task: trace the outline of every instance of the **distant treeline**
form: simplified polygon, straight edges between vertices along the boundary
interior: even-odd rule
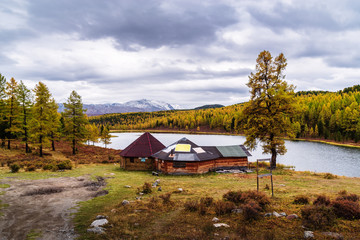
[[[337,92],[314,91],[300,92],[296,94],[295,101],[297,112],[290,118],[296,138],[305,137],[329,139],[340,141],[352,140],[356,142],[360,139],[360,86],[356,85]],[[137,130],[163,128],[168,129],[179,130],[202,131],[203,129],[218,130],[229,132],[238,133],[242,133],[242,126],[246,118],[242,111],[244,103],[225,107],[213,109],[167,111],[117,114],[109,114],[89,118],[90,122],[99,125],[104,125],[108,124],[112,129],[123,130]]]

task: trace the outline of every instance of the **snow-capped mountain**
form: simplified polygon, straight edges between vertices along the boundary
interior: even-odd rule
[[[83,104],[84,109],[88,109],[86,113],[88,116],[103,115],[101,114],[115,113],[138,112],[148,112],[159,111],[179,109],[177,105],[175,109],[171,104],[169,104],[164,102],[153,100],[142,99],[140,100],[131,101],[124,103],[120,103],[98,104]],[[61,112],[64,110],[64,106],[60,102],[58,111]]]

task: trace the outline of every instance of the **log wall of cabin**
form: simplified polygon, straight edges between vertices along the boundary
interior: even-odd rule
[[[124,157],[124,161],[125,165],[124,168],[127,170],[140,170],[138,171],[145,170],[155,170],[155,163],[154,158],[148,157],[146,160],[145,158],[145,162],[141,162],[141,159],[137,158],[139,157],[134,157],[134,162],[131,162],[131,158],[129,157]]]
[[[182,168],[177,168],[173,166],[173,161],[165,161],[159,160],[158,169],[159,170],[164,173],[173,174],[179,173],[190,174],[199,174],[209,172],[210,170],[222,167],[235,167],[240,166],[247,167],[248,163],[248,161],[247,157],[242,157],[244,158],[223,158],[214,160],[195,162],[186,162],[186,167]]]

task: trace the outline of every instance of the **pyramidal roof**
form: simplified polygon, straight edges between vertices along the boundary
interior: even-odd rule
[[[133,142],[120,153],[121,156],[126,157],[149,157],[153,155],[155,153],[166,147],[162,144],[162,143],[149,133],[147,131],[143,134]]]
[[[172,144],[158,152],[153,155],[153,156],[163,160],[184,161],[199,161],[215,159],[219,157],[219,156],[218,152],[210,151],[199,146],[194,143],[186,138],[183,138],[178,141]]]

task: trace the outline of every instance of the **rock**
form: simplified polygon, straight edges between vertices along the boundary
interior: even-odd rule
[[[131,188],[131,186],[130,185],[126,185],[123,187],[127,188]]]
[[[86,179],[83,177],[77,177],[76,179],[79,181],[84,181]]]
[[[314,238],[314,236],[313,231],[304,231],[304,238],[306,239],[310,239]]]
[[[159,186],[158,191],[162,191],[162,188],[160,187]]]
[[[270,213],[266,213],[265,215],[264,213],[264,217],[270,217],[274,214]]]
[[[114,173],[109,173],[110,176],[114,176],[116,174]]]
[[[159,184],[160,184],[160,179],[157,179],[155,182]]]
[[[101,227],[95,227],[87,229],[87,232],[89,232],[97,234],[102,234],[106,232],[104,231],[105,229]]]
[[[214,233],[214,236],[219,236],[219,234],[218,233]]]
[[[216,217],[215,217],[211,220],[214,222],[218,222],[220,220]]]
[[[91,227],[100,227],[108,223],[108,220],[106,219],[100,219],[93,221],[90,226]]]
[[[122,203],[123,206],[130,204],[131,203],[127,200],[123,200]]]
[[[230,212],[234,213],[239,214],[243,213],[243,209],[239,209],[241,208],[237,209],[232,209],[232,211]]]
[[[272,215],[276,217],[281,217],[281,215],[275,211],[273,211]]]
[[[287,185],[283,184],[279,184],[280,187],[285,187]]]
[[[286,218],[290,220],[299,218],[298,215],[294,214],[291,214],[286,217]]]
[[[140,195],[139,197],[135,197],[137,201],[138,200],[141,200],[142,198]]]
[[[111,212],[112,213],[116,213],[118,211],[116,209],[112,209]]]
[[[224,227],[228,228],[231,227],[227,224],[223,223],[216,223],[215,222],[214,227],[219,228],[220,227]]]
[[[140,197],[141,196],[145,194],[142,192],[139,193]]]
[[[284,212],[282,212],[278,214],[282,217],[286,217],[288,215]]]
[[[152,174],[152,175],[156,176],[160,175],[158,173],[153,171]]]
[[[178,188],[179,193],[180,192],[183,192],[183,189],[182,188]]]
[[[339,240],[343,240],[344,238],[341,234],[332,232],[323,232],[322,234],[325,236],[329,237],[333,239]]]
[[[103,219],[107,219],[107,217],[103,215],[97,215],[96,220]]]
[[[137,223],[134,223],[134,226],[139,226],[141,224]]]

